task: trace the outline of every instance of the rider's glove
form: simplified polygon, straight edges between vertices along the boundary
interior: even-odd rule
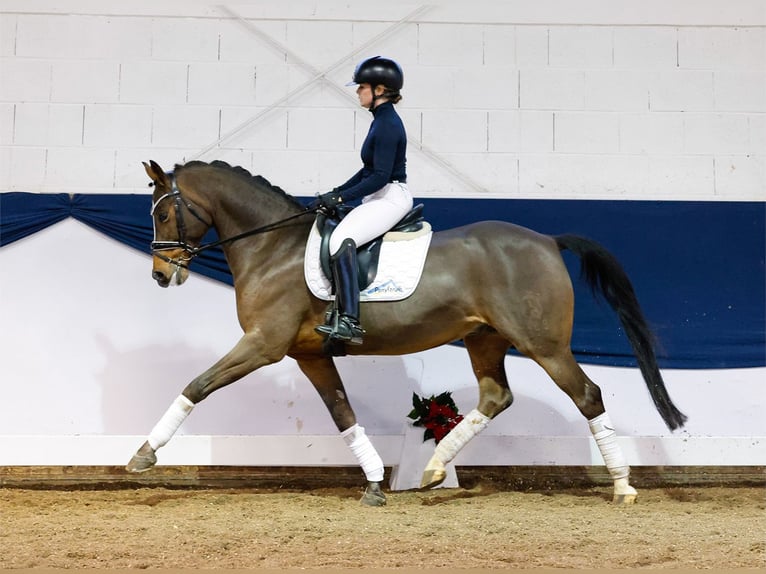
[[[343,200],[339,191],[333,190],[323,194],[319,194],[315,200],[309,204],[308,209],[313,210],[321,209],[329,213],[333,212],[338,205],[342,203]]]

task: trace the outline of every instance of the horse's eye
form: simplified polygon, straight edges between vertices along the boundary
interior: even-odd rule
[[[168,220],[168,213],[166,212],[161,212],[158,217],[160,222],[163,223],[167,222]]]

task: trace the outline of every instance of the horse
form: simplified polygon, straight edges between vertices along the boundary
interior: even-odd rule
[[[511,348],[539,364],[559,388],[567,394],[588,423],[613,482],[613,503],[634,503],[638,492],[629,484],[629,468],[604,405],[599,387],[584,373],[571,352],[574,306],[573,284],[560,252],[568,250],[580,257],[582,276],[595,295],[603,296],[620,319],[656,409],[670,430],[682,427],[687,418],[671,401],[657,364],[654,337],[644,317],[630,281],[617,259],[596,241],[573,234],[550,236],[504,221],[484,221],[433,233],[418,288],[402,301],[362,303],[363,344],[346,347],[349,355],[402,355],[461,341],[468,353],[480,392],[477,406],[437,444],[422,474],[421,489],[436,487],[446,479],[446,467],[463,446],[512,404],[513,398],[506,376],[504,358]],[[264,178],[220,161],[193,161],[167,172],[153,160],[143,165],[153,187],[151,213],[154,229],[152,277],[160,287],[183,284],[189,275],[188,261],[206,249],[221,246],[233,278],[237,315],[244,335],[226,355],[190,382],[162,416],[125,468],[133,473],[147,471],[157,462],[156,451],[168,442],[195,406],[215,391],[262,367],[291,356],[318,392],[339,431],[358,460],[367,481],[361,503],[373,506],[385,505],[382,460],[357,420],[325,340],[314,328],[326,320],[327,303],[311,294],[304,277],[304,255],[315,212]],[[202,245],[203,236],[213,227],[220,240]]]

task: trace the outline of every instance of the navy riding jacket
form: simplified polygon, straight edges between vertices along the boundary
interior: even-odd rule
[[[361,149],[362,168],[345,183],[335,189],[340,192],[344,203],[353,201],[376,192],[392,181],[406,182],[406,133],[402,122],[392,102],[384,102],[372,110],[374,118]]]

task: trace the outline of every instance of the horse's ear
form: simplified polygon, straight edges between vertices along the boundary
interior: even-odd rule
[[[150,160],[150,163],[142,162],[146,172],[155,185],[161,185],[167,187],[171,186],[166,174],[159,164],[157,164],[154,160]]]

